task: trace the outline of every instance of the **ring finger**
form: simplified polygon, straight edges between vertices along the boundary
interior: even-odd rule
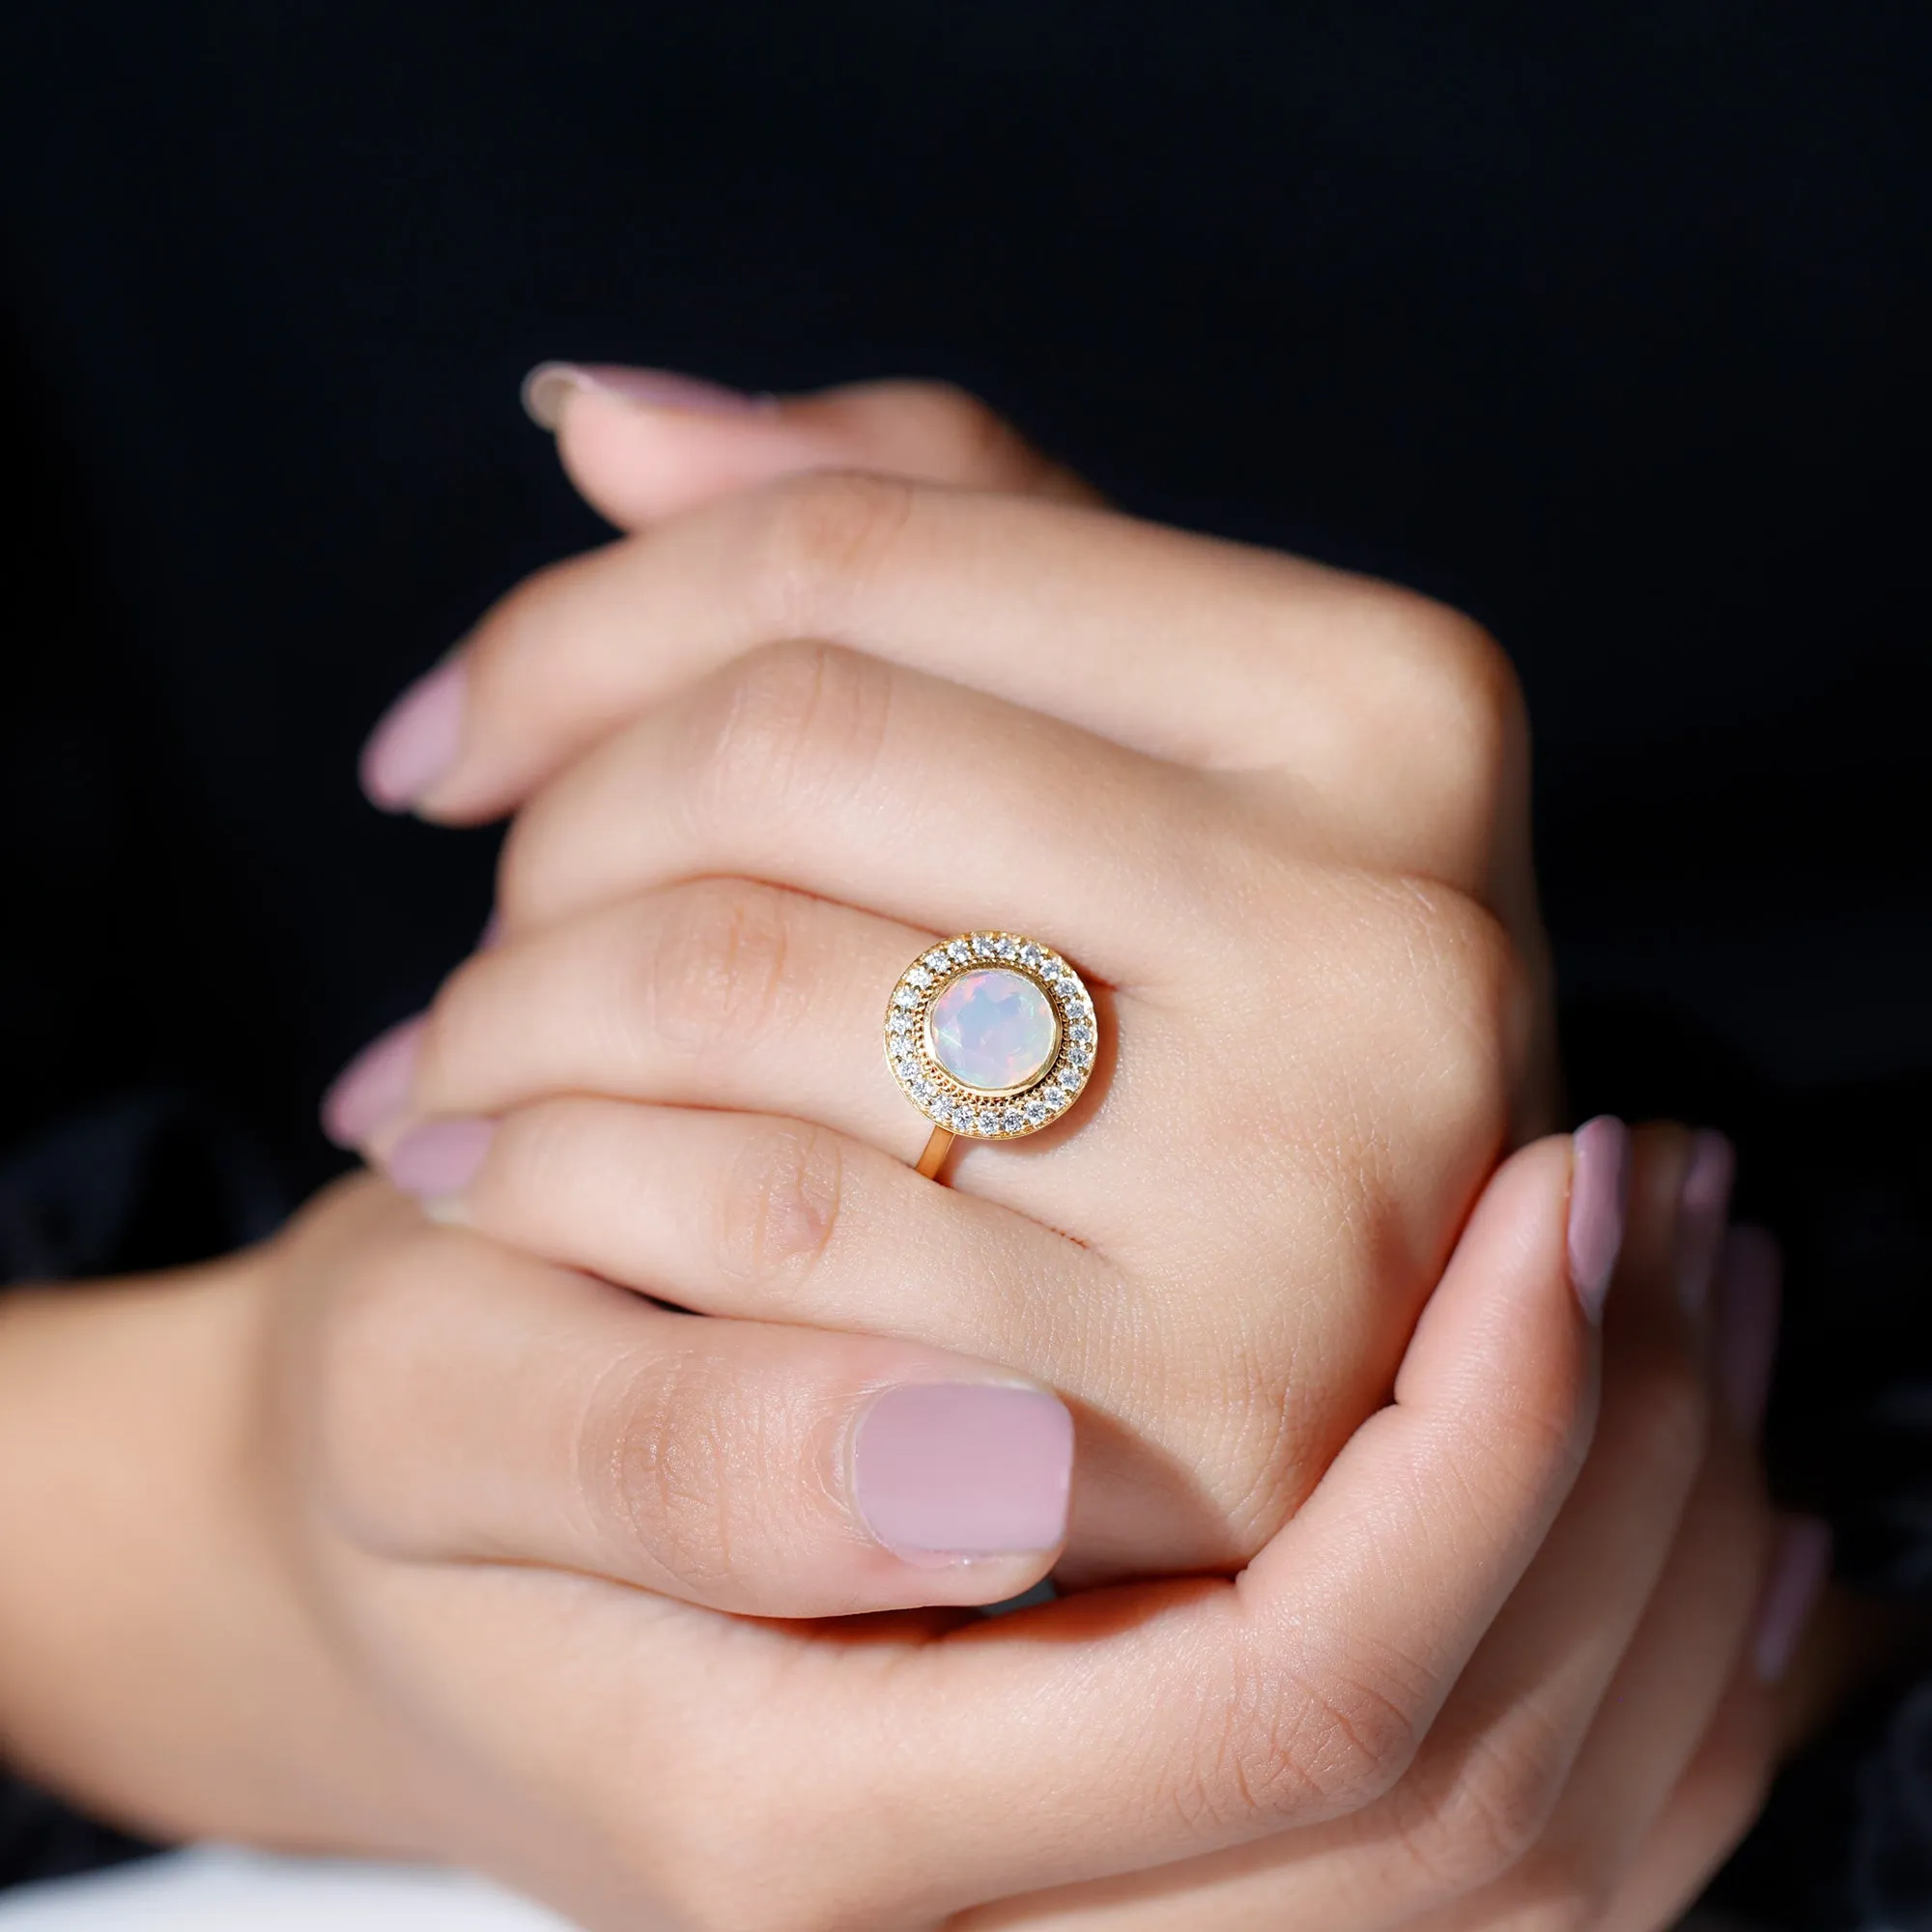
[[[410,1118],[494,1116],[545,1095],[576,1092],[669,1105],[727,1108],[813,1122],[912,1162],[931,1129],[895,1083],[881,1052],[887,993],[935,935],[796,893],[736,879],[706,879],[637,895],[473,956],[445,984],[415,1047]],[[1123,1164],[1139,1157],[1122,1139],[1120,1110],[1101,1083],[1061,1125],[1001,1146],[995,1167],[976,1170],[965,1184],[1100,1245],[1129,1225],[1118,1183]],[[1124,994],[1107,1001],[1104,1034],[1131,1040],[1136,1085],[1181,1078],[1189,1050],[1155,1010]],[[389,1121],[378,1150],[391,1144],[404,1120]],[[1103,1069],[1111,1037],[1100,1040]]]

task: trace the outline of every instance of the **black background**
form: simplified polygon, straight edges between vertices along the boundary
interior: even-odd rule
[[[1932,1274],[1932,1003],[1925,998],[1925,357],[1932,331],[1931,63],[1923,5],[1119,5],[746,7],[224,4],[135,8],[14,0],[0,26],[0,268],[6,298],[5,718],[0,750],[0,1147],[28,1148],[71,1117],[156,1094],[183,1106],[287,1199],[336,1165],[312,1124],[320,1085],[370,1033],[418,1007],[486,916],[493,839],[380,818],[355,791],[354,752],[381,706],[524,572],[601,536],[514,401],[519,375],[547,355],[658,363],[761,389],[902,372],[966,383],[1135,510],[1392,575],[1470,609],[1516,656],[1537,728],[1539,841],[1577,1103],[1723,1124],[1744,1148],[1743,1201],[1793,1248],[1794,1307],[1776,1423],[1781,1482],[1837,1516],[1850,1568],[1898,1587],[1924,1584],[1924,1450],[1884,1393],[1917,1385],[1916,1302]]]

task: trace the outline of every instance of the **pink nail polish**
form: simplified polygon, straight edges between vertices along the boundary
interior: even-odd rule
[[[384,810],[403,811],[416,806],[453,765],[460,746],[467,696],[468,668],[459,658],[439,666],[404,692],[378,724],[364,747],[360,762],[361,785],[371,802]]]
[[[892,1387],[876,1397],[858,1424],[851,1456],[856,1506],[873,1534],[891,1551],[914,1561],[1046,1551],[1058,1547],[1065,1532],[1073,1451],[1072,1418],[1059,1400],[1044,1392],[1004,1385],[932,1383]]]
[[[1707,1300],[1724,1232],[1736,1169],[1736,1154],[1731,1143],[1723,1134],[1705,1129],[1693,1136],[1690,1158],[1681,1189],[1677,1240],[1678,1290],[1683,1306],[1693,1317],[1700,1314]]]
[[[1605,1115],[1587,1122],[1573,1135],[1573,1161],[1568,1222],[1568,1257],[1573,1286],[1585,1314],[1593,1321],[1599,1319],[1622,1245],[1626,1214],[1630,1161],[1630,1135],[1622,1122]]]
[[[1714,1369],[1719,1387],[1741,1430],[1753,1440],[1759,1433],[1773,1377],[1781,1295],[1781,1254],[1776,1238],[1765,1229],[1743,1225],[1732,1227],[1721,1244],[1712,1295],[1714,1325]]]
[[[1751,1642],[1752,1662],[1760,1681],[1768,1685],[1778,1682],[1789,1668],[1831,1573],[1832,1534],[1828,1524],[1814,1518],[1793,1518],[1785,1523],[1767,1575]]]
[[[463,1193],[481,1167],[496,1130],[495,1122],[480,1118],[455,1118],[424,1122],[406,1132],[390,1151],[384,1166],[390,1182],[404,1192],[427,1199]]]
[[[540,427],[553,432],[557,428],[565,403],[574,392],[600,393],[635,406],[713,414],[750,413],[771,406],[772,398],[746,394],[701,379],[669,371],[620,365],[581,365],[557,360],[537,364],[524,379],[521,392],[524,410]]]
[[[348,1150],[360,1147],[386,1122],[402,1112],[408,1103],[424,1020],[420,1014],[385,1032],[364,1048],[333,1082],[323,1098],[321,1113],[324,1131],[333,1143]]]

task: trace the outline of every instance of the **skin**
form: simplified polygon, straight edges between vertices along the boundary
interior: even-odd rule
[[[1392,1402],[1358,1431],[1298,1514],[1237,1578],[1102,1588],[990,1624],[937,1610],[833,1624],[750,1622],[492,1546],[464,1551],[373,1517],[360,1481],[367,1378],[394,1339],[365,1325],[399,1279],[538,1306],[568,1278],[465,1231],[436,1227],[375,1181],[342,1185],[260,1254],[175,1278],[12,1297],[0,1321],[0,1519],[38,1554],[0,1588],[0,1701],[14,1760],[99,1808],[152,1830],[454,1860],[495,1872],[595,1927],[1325,1926],[1663,1923],[1748,1818],[1772,1761],[1778,1713],[1744,1659],[1770,1524],[1747,1445],[1714,1406],[1699,1325],[1679,1297],[1684,1134],[1660,1128],[1639,1137],[1631,1238],[1601,1332],[1577,1303],[1564,1256],[1571,1154],[1560,1138],[1525,1149],[1490,1184],[1400,1370]],[[534,1538],[574,1499],[529,1496]],[[420,1460],[390,1474],[399,1495],[427,1480]]]
[[[1414,704],[1415,665],[1489,660],[1412,599],[1427,649],[1376,598],[1208,548],[1174,611],[1196,622],[1208,579],[1238,579],[1234,619],[1199,630],[1195,665],[1290,583],[1385,669],[1326,712],[1306,678],[1262,707],[1208,695],[1140,714],[1084,718],[1036,648],[1013,651],[1026,691],[929,690],[954,663],[888,666],[887,715],[915,724],[906,774],[934,730],[996,758],[1016,743],[1178,814],[1179,855],[1123,851],[1107,887],[1107,817],[1073,821],[1100,878],[1000,879],[1109,992],[1122,1066],[1195,1070],[1214,1042],[1185,1032],[1187,1000],[1249,926],[1194,950],[1108,917],[1151,876],[1188,890],[1185,856],[1233,850],[1268,942],[1309,968],[1311,1020],[1397,1043],[1385,1080],[1325,1102],[1292,1063],[1216,1065],[1248,1132],[1191,1122],[1214,1213],[1179,1189],[1122,1074],[1059,1146],[975,1151],[949,1190],[890,1193],[918,1124],[823,1079],[843,1118],[784,1111],[798,1042],[776,1037],[733,1077],[730,1024],[702,1028],[674,1091],[585,1095],[562,1015],[625,962],[674,894],[733,868],[796,799],[706,827],[688,850],[611,840],[663,772],[705,701],[738,717],[765,639],[702,627],[730,582],[731,515],[819,518],[815,510],[692,512],[685,628],[661,622],[643,690],[632,633],[574,625],[568,576],[508,608],[473,645],[477,705],[463,765],[429,809],[471,816],[535,792],[505,874],[509,940],[444,995],[418,1073],[418,1111],[488,1108],[507,1120],[453,1227],[366,1180],[337,1190],[262,1255],[165,1283],[14,1299],[0,1331],[0,1408],[22,1450],[0,1461],[6,1521],[49,1558],[0,1590],[0,1717],[28,1768],[150,1828],[457,1859],[497,1872],[594,1925],[784,1926],[1662,1923],[1748,1818],[1775,1747],[1776,1707],[1743,1661],[1771,1526],[1746,1443],[1714,1413],[1680,1206],[1690,1143],[1666,1129],[1640,1143],[1633,1236],[1602,1339],[1575,1296],[1564,1250],[1573,1164],[1566,1140],[1537,1141],[1482,1186],[1492,1151],[1542,1107],[1536,967],[1524,965],[1508,729],[1446,753],[1425,731],[1402,764],[1430,831],[1409,850],[1368,752]],[[1066,1388],[1081,1418],[1081,1497],[1062,1574],[1089,1583],[1130,1569],[1238,1568],[1237,1577],[1099,1588],[989,1626],[927,1608],[843,1625],[745,1623],[717,1609],[848,1606],[1002,1596],[1012,1576],[896,1577],[860,1538],[759,1540],[797,1390],[1016,1370]],[[677,1104],[686,1193],[703,1187],[716,1131],[838,1136],[840,1226],[896,1226],[900,1243],[741,1286],[748,1302],[696,1323],[584,1277],[585,1266],[702,1307],[705,1284],[508,1224],[520,1176],[593,1178],[573,1224],[619,1243],[665,1217],[596,1188],[596,1132],[628,1133]],[[703,1403],[648,1412],[652,1426],[709,1432],[699,1484],[628,1490],[608,1449],[607,1368],[720,1350],[729,1371],[684,1386],[747,1391],[748,1460]],[[831,952],[923,933],[910,837],[773,886],[836,915]],[[1216,1402],[1278,1418],[1216,1460],[1178,1401],[1139,1393],[1117,1358],[1129,1348]],[[1316,797],[1208,742],[1261,712],[1323,769]],[[1129,1216],[1071,1244],[1054,1208],[1097,1218],[1119,1195],[1229,1233],[1208,1259]],[[553,639],[592,639],[573,679],[518,667],[546,598]],[[1358,995],[1421,957],[1445,970],[1427,1012]],[[1290,1277],[1340,1338],[1280,1337],[1264,1318]],[[859,597],[847,648],[808,658],[813,679],[878,676]],[[963,1247],[972,1268],[907,1296],[893,1259]],[[1256,1123],[1286,1118],[1326,1164],[1252,1154]],[[621,1009],[591,1009],[589,1035],[640,1039],[652,1080],[670,1063]],[[1412,1143],[1346,1135],[1406,1106],[1425,1117]],[[1355,1255],[1311,1244],[1321,1219],[1377,1236]],[[1392,877],[1421,902],[1420,925],[1381,925]],[[1051,554],[1114,524],[1071,507]],[[1016,1291],[1045,1275],[1065,1290],[1042,1321]],[[50,1451],[88,1506],[39,1492]],[[517,762],[488,736],[489,716],[529,726]],[[506,1030],[534,1043],[521,1068],[488,1057]],[[910,895],[886,905],[838,895],[859,878]],[[1370,1285],[1392,1296],[1377,1325],[1349,1315]],[[1247,1317],[1196,1340],[1219,1296]],[[1294,666],[1296,627],[1277,612],[1271,642]],[[1010,558],[1019,524],[977,539]],[[638,582],[607,608],[636,622]],[[1079,583],[1114,582],[1112,551]]]
[[[1073,1406],[1081,1472],[1062,1581],[1237,1567],[1281,1527],[1390,1383],[1404,1340],[1502,1149],[1549,1116],[1544,956],[1529,895],[1521,708],[1501,653],[1466,620],[1406,592],[1070,503],[848,471],[794,474],[662,518],[640,536],[539,577],[493,611],[464,648],[469,689],[460,757],[421,802],[436,816],[473,817],[522,801],[498,890],[506,935],[443,988],[422,1039],[410,1113],[371,1134],[374,1156],[421,1119],[487,1116],[498,1124],[482,1175],[443,1211],[507,1242],[713,1317],[913,1339],[1036,1378]],[[878,1064],[880,993],[967,905],[1064,947],[1100,1001],[1104,1052],[1079,1117],[1020,1146],[964,1149],[941,1190],[906,1172],[926,1131]],[[832,1548],[816,1608],[890,1607],[904,1595],[856,1596],[844,1551]]]

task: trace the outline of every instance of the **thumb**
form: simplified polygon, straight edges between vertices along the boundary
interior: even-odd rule
[[[1095,492],[1036,449],[1001,416],[964,391],[944,383],[895,381],[855,384],[798,397],[752,396],[667,371],[546,361],[531,371],[523,384],[524,406],[536,422],[554,432],[565,468],[585,500],[619,527],[630,531],[724,495],[810,469],[865,469],[979,490],[1094,501]]]

